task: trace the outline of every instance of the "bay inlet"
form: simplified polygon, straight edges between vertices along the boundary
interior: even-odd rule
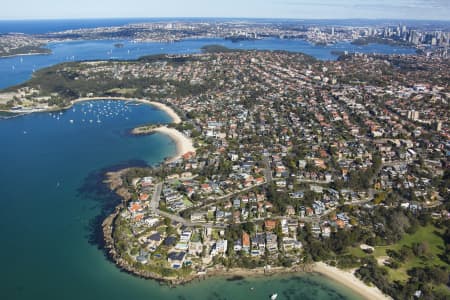
[[[249,278],[232,282],[224,278],[214,278],[171,289],[155,282],[137,278],[122,272],[105,257],[96,240],[96,220],[103,218],[120,200],[108,193],[102,182],[105,171],[129,166],[158,164],[166,157],[174,155],[176,146],[169,137],[159,133],[148,136],[132,136],[128,134],[130,129],[145,123],[168,123],[172,120],[164,112],[149,105],[128,105],[123,101],[99,100],[90,102],[77,103],[71,108],[60,112],[36,113],[0,121],[0,133],[4,147],[0,147],[0,158],[2,167],[0,173],[2,202],[0,234],[4,237],[0,253],[4,257],[21,258],[5,260],[1,274],[2,299],[120,299],[124,297],[135,299],[263,299],[275,291],[289,299],[360,299],[357,295],[326,278],[316,275],[284,275],[267,278]]]
[[[247,50],[253,49],[260,50],[280,50],[305,53],[321,60],[335,60],[339,56],[334,53],[343,51],[364,53],[401,54],[414,54],[416,50],[412,48],[378,44],[370,44],[361,46],[353,45],[347,41],[331,45],[315,45],[303,40],[293,40],[267,39],[252,41],[243,41],[239,43],[234,43],[228,40],[210,38],[212,39],[189,39],[174,43],[155,42],[135,43],[125,40],[68,41],[48,44],[47,47],[53,52],[48,55],[37,55],[16,57],[0,58],[0,88],[4,88],[22,83],[31,78],[33,72],[42,68],[65,62],[93,60],[132,60],[146,55],[161,54],[183,54],[200,53],[203,46],[213,44],[224,46],[229,48]],[[119,43],[124,45],[118,48],[113,45]]]
[[[2,208],[0,212],[0,233],[3,238],[0,254],[5,258],[0,275],[0,286],[3,299],[172,299],[265,299],[276,291],[282,299],[361,299],[357,294],[320,275],[283,275],[266,278],[249,278],[233,281],[222,278],[214,278],[171,289],[155,282],[137,278],[122,272],[106,258],[98,243],[99,222],[121,200],[109,193],[102,183],[105,172],[129,166],[156,165],[176,154],[176,146],[169,136],[159,133],[148,136],[133,136],[128,133],[133,128],[148,123],[161,124],[172,122],[170,116],[157,108],[147,105],[129,106],[123,101],[98,101],[78,103],[65,111],[36,113],[0,121],[0,135],[2,139],[0,150],[0,187]],[[206,39],[202,40],[188,40],[173,44],[157,43],[134,44],[128,41],[120,41],[125,47],[113,49],[116,41],[81,41],[49,44],[52,54],[0,59],[0,89],[24,82],[32,76],[33,71],[62,62],[101,59],[134,59],[144,55],[162,53],[198,53],[203,45],[216,44],[243,49],[286,50],[304,52],[320,59],[336,59],[331,50],[391,53],[414,53],[414,49],[392,47],[385,45],[354,46],[346,43],[329,46],[315,46],[304,41],[278,40],[245,41],[237,45],[221,40]]]

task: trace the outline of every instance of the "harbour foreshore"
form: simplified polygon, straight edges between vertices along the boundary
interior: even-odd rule
[[[228,278],[239,277],[263,277],[288,274],[295,274],[316,273],[326,277],[348,288],[359,295],[363,298],[368,300],[375,299],[393,299],[381,292],[378,288],[367,285],[362,281],[352,272],[345,271],[321,262],[310,264],[298,265],[291,267],[263,267],[251,269],[241,268],[226,268],[222,266],[218,266],[206,268],[204,272],[193,273],[187,276],[169,277],[165,277],[160,274],[148,271],[138,270],[121,258],[115,247],[115,243],[113,235],[115,220],[125,206],[127,199],[123,199],[126,200],[117,206],[112,214],[107,217],[102,224],[106,251],[108,255],[120,269],[124,271],[142,278],[151,279],[171,285],[178,285],[187,283],[212,277],[224,277]],[[174,140],[177,146],[177,154],[165,162],[168,163],[178,159],[186,152],[195,151],[192,140],[176,129],[165,126],[153,127],[148,125],[148,128],[143,127],[143,132],[133,130],[132,134],[150,134],[154,132],[164,133]],[[93,100],[131,100],[153,105],[166,112],[176,124],[181,122],[181,118],[177,115],[173,109],[161,103],[150,101],[143,99],[127,99],[111,97],[101,97],[97,98],[83,98],[72,101],[72,103]],[[110,179],[116,174],[116,175],[121,173],[108,174]],[[115,186],[111,185],[110,188],[116,190]]]
[[[354,292],[361,296],[365,299],[379,299],[383,300],[392,299],[392,298],[384,294],[381,290],[374,286],[368,286],[361,280],[355,276],[354,271],[346,271],[326,264],[322,262],[316,262],[313,267],[313,271],[333,280],[334,281],[350,289]]]
[[[71,105],[66,108],[69,108],[74,104],[81,102],[97,100],[109,100],[130,101],[137,102],[147,104],[155,107],[160,110],[164,111],[171,119],[171,123],[178,124],[182,122],[181,118],[179,116],[174,110],[174,109],[167,105],[160,102],[153,101],[146,99],[140,99],[120,97],[86,97],[82,98],[79,98],[71,101]]]
[[[232,268],[228,269],[224,267],[207,268],[205,272],[201,272],[182,277],[165,277],[161,275],[147,271],[141,271],[136,269],[121,258],[115,249],[115,242],[113,237],[114,225],[114,221],[124,207],[123,204],[119,204],[111,215],[106,218],[102,225],[105,242],[105,248],[108,255],[118,267],[124,271],[139,277],[147,279],[151,279],[174,286],[191,282],[198,280],[202,280],[213,277],[219,277],[243,279],[247,277],[264,277],[291,274],[300,274],[317,273],[334,281],[351,290],[366,300],[372,300],[376,299],[387,300],[392,298],[381,292],[378,288],[369,286],[356,277],[354,273],[345,271],[328,265],[322,262],[317,262],[310,265],[299,265],[292,267],[274,267],[270,268],[264,267],[251,269],[239,268]]]
[[[163,103],[146,99],[141,99],[121,97],[114,97],[107,96],[103,97],[86,97],[80,98],[70,101],[70,104],[64,107],[45,107],[41,108],[17,110],[5,109],[0,110],[4,112],[26,114],[38,112],[50,112],[63,110],[71,108],[75,104],[81,102],[101,100],[107,100],[130,101],[137,102],[147,104],[155,107],[160,110],[164,111],[171,119],[171,123],[178,124],[182,122],[182,120],[176,112],[169,106]]]

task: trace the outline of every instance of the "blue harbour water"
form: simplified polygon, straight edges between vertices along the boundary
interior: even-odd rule
[[[359,299],[349,291],[320,276],[289,276],[239,281],[231,281],[216,278],[173,289],[161,286],[156,282],[140,279],[122,272],[106,259],[96,243],[99,224],[96,217],[116,204],[118,199],[107,191],[102,183],[104,172],[130,165],[154,165],[175,153],[174,143],[167,136],[160,134],[136,137],[129,134],[130,129],[144,123],[166,123],[170,121],[166,114],[150,106],[122,101],[101,100],[76,104],[73,108],[59,112],[32,114],[0,121],[0,135],[3,143],[0,149],[0,178],[1,186],[0,235],[2,239],[0,254],[3,259],[0,280],[2,299],[233,299],[266,299],[270,293],[278,292],[281,299]]]
[[[101,100],[76,104],[73,108],[59,112],[33,114],[7,119],[0,119],[0,227],[2,267],[0,273],[0,298],[8,300],[21,299],[134,299],[162,299],[166,300],[199,299],[267,299],[271,293],[277,292],[280,299],[361,299],[356,294],[323,277],[315,275],[292,276],[288,275],[269,278],[248,278],[238,281],[229,281],[223,278],[214,278],[175,288],[161,286],[153,281],[140,279],[122,272],[107,260],[97,245],[101,215],[110,211],[119,200],[107,190],[102,182],[105,171],[132,165],[156,165],[175,152],[175,145],[169,137],[159,134],[148,136],[130,136],[129,130],[139,125],[149,123],[166,123],[171,120],[165,113],[150,106],[130,102]],[[276,40],[250,41],[234,44],[220,40],[189,40],[177,43],[155,43],[135,44],[123,40],[124,48],[114,48],[115,41],[81,41],[50,44],[53,54],[0,59],[0,87],[6,87],[23,82],[31,76],[32,71],[64,61],[119,58],[132,59],[146,54],[165,53],[188,53],[199,52],[202,45],[214,43],[245,49],[256,49],[303,51],[321,59],[334,59],[330,52],[335,49],[353,51],[356,47],[348,44],[340,44],[329,47],[315,46],[303,41]],[[369,52],[414,51],[410,49],[376,45],[370,45],[357,50]]]
[[[191,39],[173,43],[156,42],[134,43],[130,41],[116,40],[86,41],[77,41],[50,43],[47,47],[53,52],[48,55],[37,55],[0,58],[0,88],[4,88],[21,83],[29,79],[34,71],[63,62],[108,59],[124,59],[128,60],[135,59],[145,55],[160,54],[164,53],[171,54],[178,54],[199,53],[204,45],[217,44],[237,49],[282,50],[305,53],[322,60],[335,60],[338,56],[331,53],[335,51],[343,51],[367,53],[380,53],[387,54],[391,53],[406,54],[414,54],[416,49],[404,47],[395,47],[387,45],[371,44],[364,46],[358,46],[343,42],[327,46],[315,45],[303,40],[290,40],[268,39],[235,43],[221,39]],[[121,42],[125,47],[117,48],[113,45]]]

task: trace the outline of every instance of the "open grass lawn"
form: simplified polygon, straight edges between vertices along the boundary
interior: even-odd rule
[[[445,243],[440,234],[443,230],[439,229],[431,224],[425,227],[421,227],[413,234],[407,234],[397,243],[392,245],[375,247],[375,250],[373,254],[376,258],[387,256],[386,251],[389,249],[399,251],[404,246],[410,247],[415,243],[427,242],[429,248],[428,255],[425,257],[412,256],[403,263],[401,263],[399,269],[394,269],[388,268],[390,280],[395,281],[395,280],[404,281],[408,280],[407,271],[415,267],[430,267],[445,266],[450,269],[450,266],[439,258],[440,254],[444,253]],[[362,257],[366,254],[358,248],[350,248],[348,252],[358,257]]]
[[[359,258],[363,258],[363,257],[367,256],[367,253],[366,253],[358,247],[352,247],[348,249],[348,253]]]
[[[438,257],[444,253],[445,243],[441,236],[442,230],[439,229],[432,225],[427,225],[429,226],[419,228],[417,232],[411,235],[407,234],[397,243],[391,246],[383,247],[385,253],[387,249],[400,250],[404,245],[410,247],[411,247],[413,243],[417,243],[426,242],[429,247],[429,254],[424,257],[413,256],[403,263],[401,265],[398,269],[389,269],[389,275],[392,280],[406,281],[408,279],[407,270],[417,267],[434,267],[443,266],[450,267]]]

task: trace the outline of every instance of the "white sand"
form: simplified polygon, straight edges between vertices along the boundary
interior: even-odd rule
[[[195,149],[193,145],[192,139],[189,138],[183,134],[179,131],[173,128],[169,128],[164,126],[162,126],[152,130],[152,131],[157,132],[159,132],[167,135],[172,139],[175,141],[177,149],[177,154],[173,157],[170,158],[167,162],[169,163],[177,160],[183,156],[185,154],[189,152],[195,152]]]
[[[149,104],[154,106],[168,114],[171,118],[172,119],[172,123],[178,124],[181,123],[182,120],[181,119],[175,111],[170,107],[162,103],[158,102],[151,101],[145,100],[136,100],[136,101]]]
[[[322,262],[318,262],[314,264],[313,270],[318,273],[327,277],[343,285],[362,296],[363,298],[372,300],[373,299],[393,299],[386,295],[376,287],[372,287],[367,285],[362,281],[357,278],[354,273],[345,271],[328,265]]]
[[[154,132],[159,132],[168,135],[176,144],[177,152],[175,156],[170,158],[165,162],[169,163],[177,160],[185,154],[189,152],[195,152],[192,139],[189,138],[183,134],[179,131],[173,128],[169,128],[165,126],[161,126],[152,130]],[[86,98],[80,98],[72,101],[72,104],[79,102],[95,100],[114,100],[133,101],[142,103],[152,105],[165,112],[169,115],[172,120],[172,123],[178,124],[182,122],[181,118],[178,115],[172,108],[162,103],[148,100],[146,99],[138,99],[119,97],[90,97]]]
[[[72,104],[85,101],[100,100],[116,100],[131,101],[138,102],[151,105],[165,112],[172,119],[172,123],[178,124],[182,121],[181,119],[175,111],[170,107],[162,103],[148,100],[146,99],[136,99],[132,98],[116,97],[89,97],[85,98],[80,98],[72,101]]]

